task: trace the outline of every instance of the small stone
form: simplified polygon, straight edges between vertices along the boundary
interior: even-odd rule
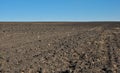
[[[51,44],[48,44],[49,47]]]

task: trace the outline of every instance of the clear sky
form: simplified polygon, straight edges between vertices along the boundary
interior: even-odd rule
[[[120,0],[0,0],[0,21],[120,21]]]

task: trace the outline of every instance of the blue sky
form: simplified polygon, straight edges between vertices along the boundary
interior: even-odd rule
[[[120,0],[0,0],[0,21],[120,21]]]

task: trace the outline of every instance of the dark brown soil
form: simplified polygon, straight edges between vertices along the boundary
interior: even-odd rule
[[[120,22],[109,22],[103,23],[105,22],[97,23],[54,23],[50,22],[52,23],[0,23],[0,73],[120,73]]]

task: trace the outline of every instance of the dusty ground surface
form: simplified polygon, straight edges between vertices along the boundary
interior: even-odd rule
[[[120,23],[116,22],[117,23],[109,23],[0,23],[0,73],[120,73]]]

